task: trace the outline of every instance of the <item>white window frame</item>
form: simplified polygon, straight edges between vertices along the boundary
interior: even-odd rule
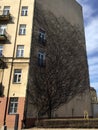
[[[22,16],[27,16],[28,14],[28,6],[22,6],[21,15]]]
[[[26,24],[20,24],[19,31],[19,35],[26,35]]]
[[[21,83],[22,70],[20,69],[14,69],[14,72],[13,83],[17,83],[15,84],[20,83]]]
[[[3,15],[9,15],[10,11],[10,6],[4,6],[3,13]]]
[[[3,55],[3,45],[0,45],[0,57],[4,56]]]
[[[7,27],[6,25],[0,25],[0,35],[4,35]]]
[[[16,114],[17,113],[18,103],[18,97],[14,97],[16,98],[10,98],[9,109],[9,114]]]
[[[17,45],[17,48],[16,57],[23,57],[24,55],[24,45]]]

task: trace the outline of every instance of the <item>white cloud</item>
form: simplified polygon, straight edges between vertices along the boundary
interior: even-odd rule
[[[95,83],[91,83],[91,87],[94,87],[96,90],[98,96],[98,82],[93,82]]]
[[[87,52],[88,54],[92,54],[93,52],[98,51],[98,35],[97,37],[98,31],[98,17],[94,17],[93,14],[95,13],[95,9],[92,8],[89,3],[89,0],[77,0],[78,2],[82,4],[83,8],[84,21],[87,21],[87,23],[85,27],[85,32],[86,40]]]
[[[98,56],[93,56],[95,57],[90,57],[88,61],[89,66],[92,66],[97,64],[98,66]]]
[[[90,73],[94,80],[95,79],[98,77],[98,71],[95,70],[98,70],[98,64],[94,64],[96,65],[91,65],[89,68]]]
[[[81,5],[83,9],[83,15],[85,20],[88,19],[90,19],[94,13],[95,11],[90,5],[89,3],[88,5],[89,1],[90,0],[77,0],[77,3],[78,1]]]
[[[86,41],[87,49],[88,54],[94,53],[96,51],[97,53],[98,49],[98,17],[94,18],[92,18],[92,20],[85,28]]]
[[[96,89],[98,95],[98,14],[96,18],[93,14],[94,14],[96,10],[94,7],[93,9],[89,2],[92,2],[88,0],[77,0],[82,6],[83,7],[83,11],[84,21],[86,21],[85,31],[86,41],[87,50],[88,56],[89,69],[90,79],[90,85]]]
[[[91,7],[85,4],[84,3],[83,10],[83,14],[85,19],[88,19],[93,15],[94,11]]]
[[[77,0],[79,3],[84,4],[89,1],[87,0]]]

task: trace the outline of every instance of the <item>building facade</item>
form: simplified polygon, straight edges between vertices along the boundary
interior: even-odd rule
[[[24,111],[24,107],[26,94],[26,90],[28,77],[28,73],[30,56],[30,51],[32,35],[33,14],[34,8],[34,0],[13,0],[15,1],[9,0],[1,0],[0,3],[0,89],[2,86],[2,90],[0,98],[0,127],[6,124],[8,128],[13,128],[15,125],[15,119],[18,120],[15,118],[19,118],[19,122],[18,127],[20,128],[22,127],[22,123]],[[7,66],[5,68],[3,63],[6,63]]]
[[[86,112],[89,117],[92,117],[91,103],[89,82],[88,67],[87,62],[86,51],[84,31],[82,8],[75,0],[52,0],[51,2],[48,0],[36,0],[34,8],[35,9],[34,14],[33,37],[31,49],[31,54],[32,56],[30,64],[30,69],[28,82],[27,95],[26,116],[26,126],[33,126],[33,121],[37,119],[38,118],[49,118],[49,114],[50,114],[52,118],[69,118],[84,117],[84,116]],[[76,96],[71,96],[71,100],[63,102],[64,103],[58,105],[57,107],[55,102],[59,101],[62,97],[62,95],[66,96],[63,99],[69,94],[68,90],[72,90],[73,86],[76,92],[77,93],[72,94]],[[82,33],[77,33],[75,39],[72,37],[74,37],[72,32],[69,30],[76,26],[80,31]],[[65,66],[61,63],[58,65],[59,60],[60,56],[64,58],[63,60],[65,61]],[[55,81],[59,87],[58,87],[55,94],[54,90],[56,89],[50,86],[53,86]],[[65,76],[64,82],[62,85],[60,78],[61,75],[66,75]],[[83,87],[86,90],[82,92],[78,92],[76,91]],[[55,74],[54,74],[56,71],[59,76],[57,78]],[[60,90],[63,86],[65,87],[64,91]],[[46,90],[39,86],[44,86],[45,83],[45,86]],[[52,71],[51,70],[48,66],[52,66]],[[45,77],[41,75],[45,72]],[[68,29],[69,25],[73,27]],[[58,47],[59,45],[59,50],[61,49],[62,51],[58,51]],[[73,57],[71,60],[70,53]],[[58,62],[55,61],[56,57]],[[57,96],[57,100],[53,100],[56,98]],[[78,38],[81,36],[80,40]],[[64,50],[64,55],[62,54],[63,52]],[[60,72],[61,70],[62,74],[58,72]],[[48,79],[47,83],[45,81]],[[67,90],[67,86],[69,86],[69,87]],[[51,78],[51,74],[52,72],[52,77]],[[48,107],[47,106],[52,106],[50,107],[46,108]],[[75,31],[74,29],[74,33],[75,35]],[[64,77],[62,76],[62,80]],[[58,52],[59,56],[57,54]],[[58,69],[55,68],[58,67]],[[54,69],[55,72],[53,72]],[[58,78],[58,80],[55,79]],[[51,98],[51,100],[48,99]],[[65,30],[62,29],[64,28]],[[77,39],[79,40],[74,40]],[[40,67],[35,67],[38,66]],[[68,72],[66,71],[69,70]],[[49,77],[47,76],[50,75]],[[79,82],[76,81],[78,80]],[[58,84],[61,83],[60,85]],[[52,97],[51,95],[52,92]],[[44,101],[46,100],[47,102]]]
[[[80,63],[84,62],[83,67],[84,68],[83,73],[85,79],[81,82],[81,86],[85,86],[86,90],[82,95],[80,93],[69,102],[64,104],[51,113],[53,118],[76,117],[84,117],[84,111],[87,111],[89,114],[89,116],[92,116],[91,109],[91,104],[89,96],[89,85],[88,72],[86,55],[86,51],[84,34],[84,30],[82,13],[82,9],[80,5],[74,0],[51,0],[53,1],[45,0],[13,0],[15,1],[9,0],[1,0],[0,3],[0,60],[0,84],[1,88],[0,96],[1,94],[0,101],[0,111],[1,109],[0,118],[0,127],[5,125],[9,128],[17,127],[21,129],[25,123],[28,127],[33,126],[33,120],[37,119],[38,113],[37,108],[31,103],[29,99],[30,93],[27,91],[31,91],[34,84],[34,77],[36,70],[43,69],[47,66],[46,59],[47,55],[46,55],[48,43],[47,32],[44,28],[45,23],[48,23],[47,19],[40,18],[42,12],[45,12],[42,14],[46,16],[49,13],[52,17],[51,12],[56,19],[61,18],[65,19],[73,26],[78,25],[82,33],[83,43],[83,56],[85,57],[80,57],[81,60]],[[36,24],[36,18],[38,18],[39,25]],[[51,22],[51,17],[47,17]],[[36,42],[37,36],[39,41]],[[79,107],[77,107],[77,100],[78,102]],[[44,118],[47,118],[47,115],[45,115]],[[35,69],[34,66],[38,66]],[[36,13],[36,8],[38,9]]]

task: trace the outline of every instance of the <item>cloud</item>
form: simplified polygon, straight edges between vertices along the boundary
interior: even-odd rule
[[[92,79],[92,82],[95,82],[98,78],[98,72],[95,70],[98,70],[98,65],[96,64],[97,65],[93,65],[89,67],[89,69],[92,77],[91,81]]]
[[[98,82],[93,82],[95,83],[91,83],[91,86],[94,87],[97,93],[98,96]]]
[[[95,3],[93,2],[95,1],[83,0],[76,0],[82,5],[83,9],[83,13],[85,25],[85,29],[86,43],[87,50],[88,60],[89,69],[90,81],[91,86],[95,88],[97,91],[97,95],[98,93],[98,70],[97,72],[98,68],[98,10]]]
[[[77,0],[80,4],[84,4],[88,2],[88,0]]]
[[[91,22],[89,22],[89,23],[85,28],[86,42],[88,55],[92,54],[93,53],[98,52],[98,23],[97,25],[98,21],[98,17],[94,18],[93,17]]]
[[[95,56],[89,57],[90,60],[88,62],[89,66],[92,66],[97,64],[98,66],[98,56],[97,56],[93,55]]]
[[[87,20],[91,21],[90,20],[93,16],[93,15],[96,11],[97,10],[93,9],[91,5],[93,4],[88,0],[77,0],[77,2],[79,2],[82,6],[83,10],[83,14],[85,21],[89,21]],[[90,3],[91,3],[91,4],[90,5]]]
[[[95,11],[89,6],[85,4],[84,3],[83,10],[83,17],[84,15],[85,19],[87,19],[91,18],[91,17],[94,13]]]

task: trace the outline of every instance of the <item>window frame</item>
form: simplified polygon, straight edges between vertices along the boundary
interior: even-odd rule
[[[21,16],[28,16],[28,6],[22,6],[21,12]]]
[[[5,15],[5,16],[10,14],[10,6],[4,6],[3,11],[3,15]]]
[[[19,29],[19,35],[26,35],[26,24],[20,24]]]
[[[17,45],[16,56],[17,58],[21,58],[24,57],[24,49],[24,45]],[[23,47],[23,48],[19,48],[19,47]]]
[[[18,106],[18,97],[10,97],[9,105],[9,109],[8,114],[13,115],[13,114],[17,114]]]
[[[0,27],[0,35],[4,35],[6,31],[7,25],[5,24],[1,24]]]
[[[22,73],[22,69],[14,69],[13,79],[13,83],[16,84],[21,84]],[[16,71],[21,71],[19,72],[14,72]]]
[[[3,45],[0,45],[0,57],[4,56],[3,55]]]

